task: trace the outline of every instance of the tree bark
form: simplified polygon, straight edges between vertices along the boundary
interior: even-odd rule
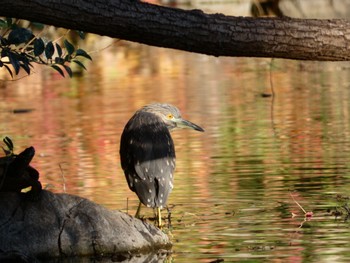
[[[304,60],[335,61],[343,61],[350,60],[350,21],[336,19],[330,20],[279,18],[258,18],[226,16],[222,14],[206,14],[199,10],[184,10],[154,5],[133,0],[49,0],[34,0],[30,1],[22,0],[0,0],[0,15],[19,18],[51,25],[94,33],[155,46],[182,50],[216,56],[263,57],[269,57]]]

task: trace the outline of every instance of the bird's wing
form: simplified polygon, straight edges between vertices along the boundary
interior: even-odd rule
[[[143,204],[152,207],[165,207],[169,195],[173,187],[173,178],[175,166],[175,151],[173,142],[169,132],[165,124],[158,122],[154,123],[145,121],[145,116],[143,116],[143,122],[149,124],[144,124],[140,122],[137,125],[137,120],[132,121],[130,125],[126,127],[127,131],[124,132],[122,138],[128,143],[121,145],[121,154],[122,164],[130,189],[136,193]]]

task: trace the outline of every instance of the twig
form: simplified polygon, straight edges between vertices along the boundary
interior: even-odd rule
[[[121,41],[121,39],[119,39],[112,41],[112,42],[104,47],[97,49],[98,50],[89,51],[89,54],[98,53],[99,53],[109,48],[117,43]]]
[[[304,213],[304,214],[308,214],[307,213],[299,203],[297,202],[291,192],[290,194],[293,200],[299,207]]]
[[[63,190],[65,194],[66,192],[66,183],[63,170],[61,164],[59,164],[59,167],[61,171],[61,175],[63,180]]]

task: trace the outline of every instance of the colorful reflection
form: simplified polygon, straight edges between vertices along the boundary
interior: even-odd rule
[[[0,135],[12,137],[17,151],[33,144],[37,152],[33,164],[40,172],[43,186],[55,192],[64,192],[83,196],[108,207],[134,213],[138,202],[137,198],[128,188],[119,163],[119,139],[124,126],[135,110],[150,102],[166,102],[178,106],[185,117],[205,128],[204,135],[184,130],[173,134],[177,152],[177,165],[174,190],[169,201],[172,214],[172,232],[174,243],[174,262],[208,262],[218,259],[229,261],[313,262],[348,261],[350,256],[348,223],[327,213],[327,208],[337,206],[335,196],[349,194],[350,132],[349,121],[350,109],[349,70],[340,63],[319,63],[247,58],[218,58],[172,50],[148,47],[121,41],[117,42],[104,38],[101,45],[112,46],[93,54],[94,63],[88,65],[88,72],[71,79],[63,79],[53,71],[37,68],[35,74],[17,81],[2,81],[0,92]],[[291,193],[306,211],[314,211],[311,220],[304,222],[304,214],[291,197]],[[15,109],[35,109],[29,113],[13,114]],[[144,210],[146,216],[152,215],[152,211]],[[270,97],[272,87],[275,94],[275,98]]]

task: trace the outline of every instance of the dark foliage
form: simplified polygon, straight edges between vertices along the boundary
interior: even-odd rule
[[[64,77],[66,72],[71,78],[73,74],[71,67],[71,63],[73,62],[83,69],[86,69],[82,61],[78,60],[81,58],[91,59],[90,55],[82,49],[76,48],[68,39],[63,39],[62,42],[50,41],[46,41],[41,37],[33,35],[31,28],[43,28],[44,26],[37,23],[32,23],[26,28],[20,26],[17,20],[8,18],[4,19],[0,19],[0,68],[4,66],[12,78],[23,70],[29,75],[32,71],[33,67],[32,63],[36,63],[49,66],[58,72]],[[80,31],[77,33],[80,38],[84,39],[84,33]]]
[[[37,199],[41,192],[42,188],[41,184],[39,180],[39,172],[29,164],[36,153],[34,147],[30,147],[18,154],[13,154],[14,146],[11,139],[9,137],[5,137],[3,141],[7,147],[2,147],[6,155],[5,157],[0,157],[0,192],[20,192],[27,187],[31,187],[31,190],[26,194],[33,200]]]

